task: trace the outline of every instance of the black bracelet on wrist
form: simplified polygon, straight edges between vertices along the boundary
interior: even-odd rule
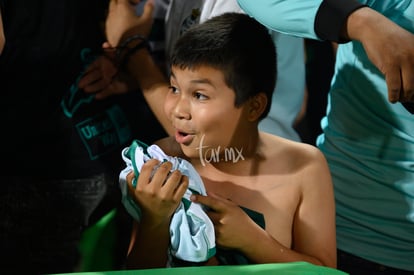
[[[120,63],[120,68],[125,70],[130,57],[136,52],[141,49],[145,48],[149,49],[149,45],[147,41],[145,40],[138,44],[134,47],[128,50],[124,56],[121,62]]]
[[[142,48],[147,47],[149,50],[149,45],[147,39],[143,36],[139,34],[137,34],[126,38],[121,44],[120,42],[120,46],[116,47],[116,51],[115,55],[117,62],[120,67],[125,67],[128,60],[130,56],[138,50]],[[135,46],[131,48],[127,46],[132,42],[137,40],[140,40],[141,42]]]

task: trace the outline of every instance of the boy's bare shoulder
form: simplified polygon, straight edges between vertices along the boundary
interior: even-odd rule
[[[323,165],[327,164],[325,158],[321,151],[316,147],[312,145],[304,143],[294,141],[290,140],[277,136],[261,132],[261,136],[262,144],[263,148],[260,150],[269,163],[284,163],[286,169],[290,169],[294,170],[303,168],[306,166],[313,165],[321,163]]]
[[[261,172],[275,175],[276,180],[278,175],[282,175],[285,183],[288,177],[291,183],[297,186],[301,186],[302,194],[307,194],[308,197],[311,194],[323,192],[330,192],[332,185],[331,175],[328,164],[322,152],[317,147],[305,143],[297,142],[271,135],[266,134],[262,137],[264,145],[263,151],[267,162],[263,163]]]

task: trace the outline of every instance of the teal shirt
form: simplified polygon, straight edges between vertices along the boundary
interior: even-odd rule
[[[339,46],[336,61],[336,66],[329,97],[327,115],[321,121],[324,133],[318,138],[317,144],[326,156],[332,173],[335,190],[337,220],[337,242],[338,248],[369,260],[393,267],[414,271],[414,116],[404,109],[400,103],[392,104],[387,101],[387,87],[384,77],[369,60],[360,42],[349,42]],[[318,38],[313,27],[320,1],[310,1],[295,0],[287,1],[265,0],[258,1],[238,0],[240,5],[247,12],[272,29],[305,37]],[[378,0],[376,1],[360,1],[383,14],[410,32],[414,32],[414,0]]]

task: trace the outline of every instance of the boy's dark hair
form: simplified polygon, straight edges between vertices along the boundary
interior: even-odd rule
[[[247,15],[238,13],[226,13],[215,17],[191,28],[182,35],[177,41],[171,56],[171,66],[176,66],[182,69],[193,69],[203,65],[210,66],[223,72],[226,84],[235,91],[236,95],[235,106],[238,107],[252,97],[261,92],[265,93],[268,99],[268,103],[260,119],[264,118],[268,113],[270,109],[270,104],[276,80],[276,49],[268,30],[262,25],[254,19]]]

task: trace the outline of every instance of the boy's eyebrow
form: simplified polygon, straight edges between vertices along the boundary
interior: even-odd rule
[[[208,84],[212,86],[214,86],[211,81],[207,78],[203,78],[199,79],[195,79],[190,81],[191,83],[202,84]]]
[[[213,87],[215,87],[215,86],[211,81],[210,79],[206,78],[202,78],[198,79],[195,79],[190,81],[190,83],[199,84],[207,84]],[[176,78],[173,72],[172,71],[170,76],[175,79],[176,79]]]

